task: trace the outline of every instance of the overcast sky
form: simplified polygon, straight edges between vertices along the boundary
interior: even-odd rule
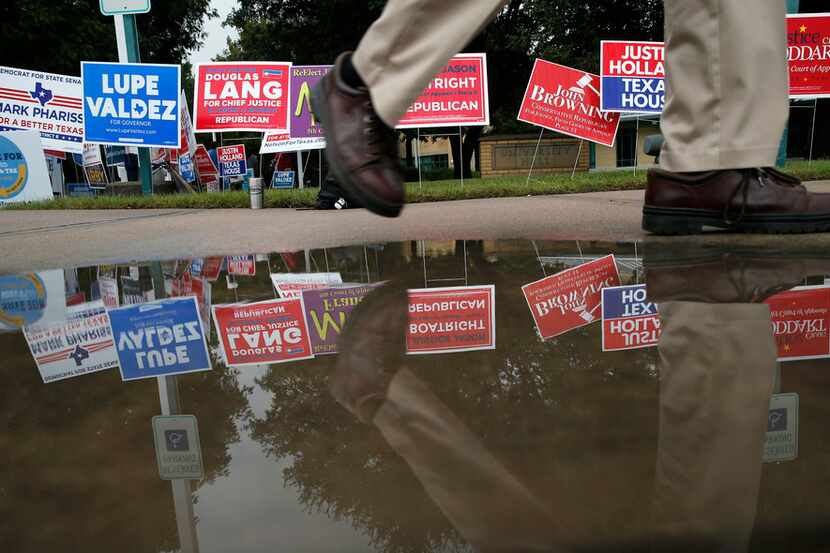
[[[232,29],[227,27],[223,27],[222,23],[228,15],[233,7],[237,4],[237,0],[211,0],[211,7],[215,9],[219,12],[219,17],[210,19],[205,26],[205,31],[208,33],[203,45],[199,50],[191,52],[190,57],[191,63],[208,62],[223,51],[226,45],[226,41],[228,37],[237,38],[237,33]]]

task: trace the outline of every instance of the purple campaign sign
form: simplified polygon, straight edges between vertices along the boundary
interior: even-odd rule
[[[303,300],[314,355],[323,355],[337,353],[337,340],[340,335],[350,313],[363,299],[370,292],[379,285],[359,285],[303,291]]]
[[[313,116],[310,106],[310,91],[330,70],[333,66],[327,65],[320,66],[292,66],[291,84],[293,109],[291,115],[291,138],[318,138],[323,139],[324,135],[321,127]]]

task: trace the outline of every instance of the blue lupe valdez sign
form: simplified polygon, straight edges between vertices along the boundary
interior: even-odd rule
[[[204,329],[200,317],[196,297],[190,296],[133,305],[109,311],[114,338],[124,381],[210,370],[211,364],[207,348]]]
[[[89,143],[167,148],[180,148],[179,120],[180,66],[155,64],[127,64],[92,62],[81,62],[84,100],[84,141]]]

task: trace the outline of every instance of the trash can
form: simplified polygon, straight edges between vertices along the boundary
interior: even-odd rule
[[[251,209],[261,209],[263,205],[263,179],[254,177],[249,180],[249,186]]]

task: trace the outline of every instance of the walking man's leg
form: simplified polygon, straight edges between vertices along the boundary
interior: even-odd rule
[[[810,194],[794,179],[772,169],[788,114],[788,83],[785,0],[664,0],[666,19],[666,104],[661,124],[665,142],[660,162],[663,170],[650,171],[644,216],[644,229],[659,233],[697,233],[705,225],[756,232],[804,232],[830,230],[830,197]]]
[[[500,9],[507,0],[390,0],[379,19],[370,27],[354,54],[345,53],[338,58],[332,71],[313,92],[313,106],[326,131],[327,154],[331,168],[340,183],[354,199],[373,212],[386,216],[398,216],[404,201],[403,179],[399,166],[398,144],[393,129],[409,107],[449,58],[463,48]]]

